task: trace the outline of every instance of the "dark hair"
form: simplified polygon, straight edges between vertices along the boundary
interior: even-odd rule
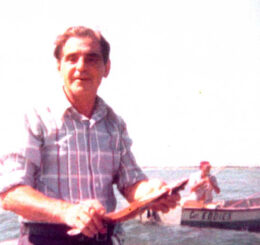
[[[103,37],[101,33],[93,30],[89,28],[82,26],[77,26],[73,27],[70,27],[62,34],[58,36],[55,42],[54,56],[59,62],[62,56],[62,51],[65,44],[69,38],[74,37],[94,37],[98,39],[99,40],[102,54],[104,63],[106,64],[109,59],[110,47],[110,45],[107,40]]]

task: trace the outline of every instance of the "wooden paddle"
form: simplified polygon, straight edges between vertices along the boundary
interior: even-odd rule
[[[129,206],[118,211],[113,212],[109,213],[104,216],[104,220],[108,223],[116,223],[125,221],[134,217],[138,214],[150,208],[153,203],[158,201],[158,200],[167,196],[167,195],[171,195],[175,194],[184,189],[187,183],[188,183],[188,179],[187,178],[180,181],[168,185],[161,189],[157,191],[147,195],[143,198],[134,202],[132,202]]]
[[[126,221],[133,218],[140,213],[150,208],[153,203],[156,202],[162,198],[166,197],[166,196],[175,194],[184,189],[189,180],[190,179],[186,178],[165,186],[161,189],[145,196],[145,197],[139,200],[133,202],[128,206],[118,211],[108,213],[104,215],[103,219],[105,223],[113,223],[113,224]],[[72,229],[68,231],[69,236],[70,235],[78,235],[81,231],[77,229]]]

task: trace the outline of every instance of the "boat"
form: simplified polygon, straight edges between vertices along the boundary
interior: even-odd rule
[[[186,201],[183,205],[181,211],[181,225],[185,225],[199,227],[208,227],[226,229],[243,230],[256,232],[260,232],[260,198],[246,198],[246,199],[219,201],[205,204],[199,201]]]

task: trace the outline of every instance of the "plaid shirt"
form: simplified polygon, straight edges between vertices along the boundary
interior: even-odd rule
[[[99,200],[108,212],[113,211],[116,206],[116,201],[113,190],[113,184],[117,185],[118,189],[122,192],[125,187],[133,185],[138,181],[143,180],[147,178],[137,165],[130,149],[132,143],[128,135],[125,124],[102,99],[98,96],[92,117],[89,119],[76,111],[67,100],[63,94],[60,100],[56,98],[52,106],[37,108],[26,114],[23,120],[25,126],[19,136],[16,134],[9,138],[16,139],[15,143],[9,151],[3,155],[0,165],[0,192],[5,191],[14,186],[20,184],[29,185],[50,197],[56,198],[75,203],[88,198]]]

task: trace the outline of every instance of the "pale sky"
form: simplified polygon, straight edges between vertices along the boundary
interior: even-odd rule
[[[111,45],[111,56],[112,66],[110,76],[103,81],[99,93],[127,122],[129,133],[133,141],[133,150],[139,164],[143,166],[177,166],[196,165],[202,160],[210,160],[213,166],[224,165],[260,165],[260,28],[260,2],[251,0],[163,0],[159,1],[87,0],[13,0],[0,2],[0,19],[1,35],[0,58],[1,71],[0,76],[1,84],[0,99],[2,112],[7,113],[10,107],[22,108],[36,100],[46,100],[59,89],[62,82],[56,70],[56,65],[53,56],[53,43],[57,35],[61,33],[68,27],[74,25],[84,25],[100,29]],[[3,137],[7,137],[4,133],[4,128],[9,126],[7,121],[0,129]]]

